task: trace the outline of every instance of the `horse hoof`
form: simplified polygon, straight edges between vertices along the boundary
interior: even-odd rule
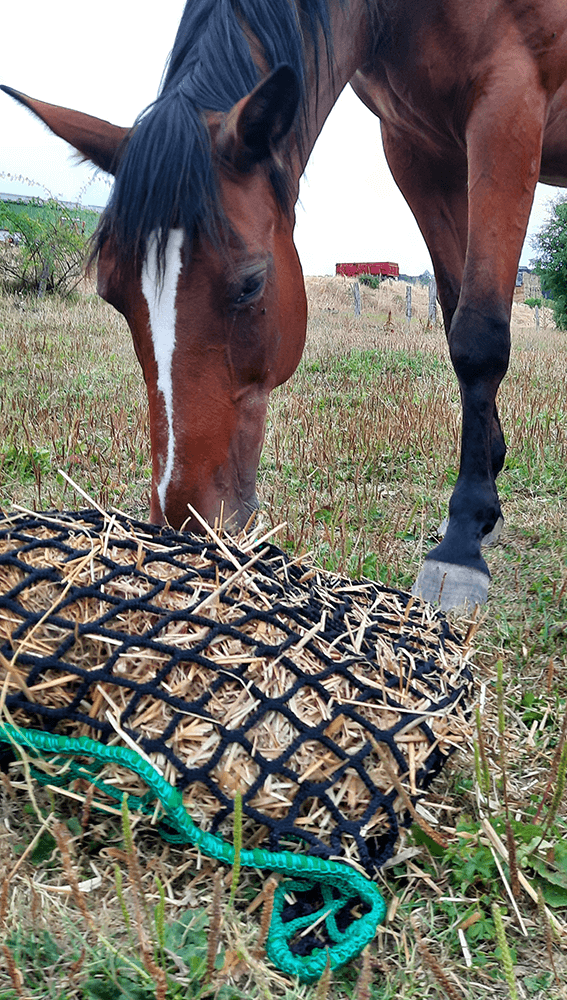
[[[504,519],[500,515],[492,530],[483,536],[481,540],[481,545],[484,547],[492,546],[496,544],[500,537],[504,524]],[[438,534],[442,539],[446,534],[449,522],[448,517],[445,517],[438,528]]]
[[[431,559],[425,561],[411,592],[415,596],[419,597],[444,611],[458,611],[464,614],[471,613],[477,605],[481,605],[486,602],[488,594],[489,576],[481,571],[468,567]]]

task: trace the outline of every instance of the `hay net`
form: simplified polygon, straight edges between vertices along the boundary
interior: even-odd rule
[[[370,876],[393,854],[400,826],[409,823],[408,799],[415,803],[463,737],[471,675],[464,650],[443,616],[401,592],[366,581],[358,583],[318,572],[269,543],[215,541],[88,510],[74,514],[16,515],[0,522],[0,648],[6,708],[16,725],[138,748],[179,791],[194,822],[214,834],[231,835],[235,795],[242,794],[243,846],[307,851],[324,859],[339,856],[360,864]],[[109,766],[106,770],[116,793],[144,797],[143,784]]]

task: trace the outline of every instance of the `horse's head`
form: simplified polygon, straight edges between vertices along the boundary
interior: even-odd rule
[[[269,392],[293,373],[303,350],[306,325],[306,305],[302,274],[293,242],[293,197],[287,201],[279,196],[274,178],[284,171],[277,156],[292,126],[299,102],[299,89],[293,72],[281,67],[227,113],[207,115],[214,183],[221,212],[215,231],[198,223],[190,234],[174,223],[167,233],[154,232],[131,252],[121,243],[119,227],[102,225],[99,241],[98,293],[126,316],[147,384],[153,469],[151,521],[179,526],[189,518],[188,502],[211,524],[224,507],[224,523],[233,529],[246,524],[257,505],[255,487]],[[128,147],[130,132],[86,116],[38,102],[10,91],[57,133],[97,165],[115,174]],[[119,223],[120,205],[113,208]],[[188,527],[199,527],[191,518]]]

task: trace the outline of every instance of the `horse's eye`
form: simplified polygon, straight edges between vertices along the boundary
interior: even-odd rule
[[[234,306],[240,306],[250,304],[262,294],[266,279],[266,272],[263,270],[247,276],[242,283],[234,300]]]

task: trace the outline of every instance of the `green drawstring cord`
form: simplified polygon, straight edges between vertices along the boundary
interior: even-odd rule
[[[257,849],[241,851],[240,858],[242,865],[279,872],[289,877],[279,884],[275,893],[272,919],[266,946],[268,956],[277,968],[306,982],[318,980],[330,959],[331,968],[336,968],[351,960],[374,938],[377,927],[385,918],[386,906],[376,884],[348,865],[315,857],[285,852],[273,852]],[[231,866],[234,862],[235,849],[221,839],[198,828],[185,809],[180,792],[163,778],[151,763],[127,747],[104,745],[86,737],[66,737],[34,730],[20,729],[2,721],[0,725],[0,741],[29,748],[36,752],[65,757],[87,756],[103,763],[117,763],[131,770],[141,777],[151,791],[142,798],[129,796],[129,807],[150,811],[150,802],[159,799],[169,822],[179,834],[166,837],[198,847],[205,855]],[[315,914],[283,922],[282,915],[286,893],[295,890],[305,890],[320,884],[323,899],[326,929],[332,943],[327,949],[318,949],[307,957],[292,954],[289,943],[298,930],[313,923],[317,918]],[[370,909],[341,932],[336,925],[335,916],[353,897],[359,897]],[[67,770],[59,784],[67,783],[75,777],[82,776],[114,798],[120,799],[121,795],[116,789],[96,778],[96,770],[82,766]],[[34,776],[42,783],[56,784],[58,780],[34,769]]]

